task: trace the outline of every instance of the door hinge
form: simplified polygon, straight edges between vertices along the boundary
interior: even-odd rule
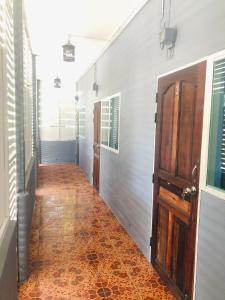
[[[157,123],[157,113],[155,113],[155,123]]]
[[[158,91],[156,94],[155,102],[158,103]]]
[[[152,246],[152,237],[150,237],[150,246]]]
[[[155,176],[153,172],[152,177],[152,183],[155,183]]]

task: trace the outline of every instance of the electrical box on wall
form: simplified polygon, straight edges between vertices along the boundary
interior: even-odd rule
[[[177,30],[176,28],[166,27],[160,32],[160,45],[162,49],[166,46],[169,50],[169,48],[173,48],[175,45],[176,38],[177,34]]]

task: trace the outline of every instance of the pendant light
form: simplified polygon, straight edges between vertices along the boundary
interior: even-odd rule
[[[57,76],[54,80],[54,87],[57,88],[61,88],[61,79]]]
[[[68,38],[68,42],[62,46],[63,48],[63,60],[67,62],[74,62],[75,60],[75,46],[71,43],[70,38]]]

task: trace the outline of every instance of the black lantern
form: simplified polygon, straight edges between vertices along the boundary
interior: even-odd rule
[[[57,76],[54,80],[54,87],[57,88],[61,88],[61,79]]]
[[[63,47],[63,60],[67,62],[74,62],[75,60],[75,47],[70,41],[69,39],[68,41],[65,45],[61,46]]]

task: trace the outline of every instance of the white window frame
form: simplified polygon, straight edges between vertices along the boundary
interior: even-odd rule
[[[103,144],[102,143],[102,107],[103,109],[102,104],[101,107],[101,118],[100,135],[100,144],[101,148],[103,148],[112,152],[116,154],[119,154],[120,148],[120,123],[121,105],[121,92],[114,94],[103,99],[101,99],[101,104],[105,101],[109,101],[112,97],[113,98],[119,97],[119,114],[118,131],[118,149],[115,149],[111,147],[107,146]]]
[[[201,159],[200,176],[199,189],[210,194],[215,196],[225,201],[225,191],[213,186],[207,185],[207,180],[208,158],[209,145],[210,129],[210,120],[211,116],[212,98],[212,92],[213,74],[214,62],[221,59],[225,59],[225,49],[212,55],[207,58],[206,80],[205,87],[204,111],[203,118],[202,144],[201,151]]]

